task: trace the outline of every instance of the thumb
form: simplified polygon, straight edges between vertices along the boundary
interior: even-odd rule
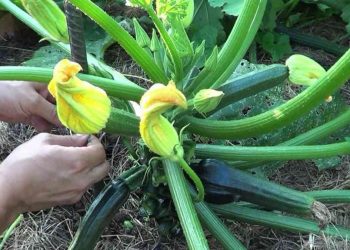
[[[66,136],[58,135],[50,135],[50,137],[48,141],[50,145],[57,145],[67,147],[82,147],[87,145],[88,141],[89,135],[64,135]]]
[[[56,111],[56,106],[51,103],[41,96],[40,97],[34,108],[33,106],[33,110],[32,112],[33,114],[41,117],[50,123],[57,126],[62,126],[62,125],[58,118]]]

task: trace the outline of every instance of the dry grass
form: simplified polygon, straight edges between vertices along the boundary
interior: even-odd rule
[[[54,208],[46,211],[42,211],[35,213],[25,213],[24,219],[14,232],[7,244],[5,249],[67,249],[69,243],[72,239],[85,212],[91,203],[92,195],[89,191],[79,203],[73,206],[67,206]],[[138,213],[139,197],[134,193],[116,215],[113,221],[105,231],[100,241],[97,246],[98,249],[155,249],[158,245],[170,249],[181,249],[183,245],[183,241],[169,243],[165,239],[164,243],[160,243],[160,238],[157,232],[154,220],[140,217]],[[31,128],[24,125],[9,125],[4,123],[0,123],[0,160],[3,160],[14,148],[28,140],[37,133]],[[119,175],[121,172],[130,167],[130,162],[125,148],[120,145],[119,141],[119,137],[101,135],[100,139],[104,145],[109,156],[108,159],[112,167],[109,176],[106,181]],[[133,223],[134,227],[131,232],[121,226],[126,219]],[[64,134],[65,130],[55,131],[55,133]]]

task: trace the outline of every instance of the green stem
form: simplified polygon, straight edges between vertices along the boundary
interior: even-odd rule
[[[167,84],[168,80],[165,74],[156,64],[153,59],[143,48],[139,46],[135,39],[117,22],[110,16],[95,4],[89,0],[68,0],[93,20],[99,25],[115,40],[122,46],[125,50],[142,68],[145,72],[153,81]]]
[[[348,109],[340,115],[334,119],[322,125],[304,133],[297,136],[296,137],[282,143],[278,146],[290,146],[305,145],[312,144],[318,142],[343,128],[348,126],[350,123],[350,109]],[[237,167],[241,169],[247,169],[270,163],[267,161],[259,161],[253,160],[255,161],[251,161],[240,163]]]
[[[145,90],[141,87],[123,77],[115,80],[108,79],[95,76],[82,74],[78,74],[79,78],[105,90],[107,94],[124,100],[130,100],[139,101]],[[41,68],[37,67],[6,66],[0,66],[0,80],[11,80],[32,81],[44,83],[48,83],[52,79],[53,71],[52,69]]]
[[[198,192],[197,196],[195,199],[196,202],[199,202],[204,200],[204,187],[202,182],[198,176],[187,163],[183,158],[179,158],[178,161],[179,164],[186,173],[191,179],[194,183]]]
[[[50,43],[54,46],[60,49],[68,55],[66,56],[70,56],[70,48],[69,44],[67,44],[60,42],[56,42],[44,28],[33,18],[27,13],[9,0],[0,0],[0,4],[8,11],[42,37],[47,38]],[[97,60],[95,57],[90,54],[87,54],[88,62],[90,67],[94,70],[95,68],[106,77],[111,78],[110,76],[119,78],[123,77],[127,80],[123,75],[101,61]]]
[[[175,71],[175,82],[177,83],[181,81],[183,77],[183,68],[181,59],[176,47],[172,39],[169,35],[164,26],[162,22],[158,17],[155,12],[152,6],[147,6],[145,9],[155,25],[165,44],[168,50],[173,62]]]
[[[341,57],[347,50],[349,48],[328,40],[322,37],[306,34],[299,30],[298,29],[288,28],[281,25],[278,25],[276,29],[277,32],[285,34],[289,36],[291,41],[309,47],[316,49],[321,49],[325,51],[326,52],[331,53],[335,55]]]
[[[198,81],[194,80],[191,84],[195,87],[194,93],[198,92],[201,89],[218,87],[224,83],[232,74],[249,48],[253,40],[260,25],[266,6],[266,0],[246,0],[242,10],[227,40],[219,54],[217,65],[218,65],[214,71],[202,71],[198,76]]]
[[[257,46],[256,42],[253,42],[250,47],[249,50],[249,62],[255,64],[259,63],[258,62],[257,57]]]
[[[286,3],[285,3],[281,11],[278,13],[277,18],[283,13],[285,17],[286,16],[290,16],[290,14],[295,8],[298,4],[300,0],[290,0]]]
[[[306,194],[314,198],[315,200],[326,203],[349,203],[350,201],[350,190],[318,190],[314,191],[310,191],[306,192]]]
[[[182,227],[184,234],[186,238],[189,249],[197,250],[198,249],[204,250],[209,248],[202,228],[190,195],[186,181],[181,168],[177,164],[170,160],[164,160],[163,163],[164,169],[167,179],[172,198]]]
[[[17,226],[22,220],[23,219],[23,215],[21,215],[17,217],[17,218],[4,233],[3,235],[0,235],[1,240],[0,243],[0,250],[3,249],[6,242],[10,237],[13,232]]]
[[[241,160],[245,161],[254,160],[293,160],[312,159],[325,158],[339,155],[350,154],[350,142],[346,141],[346,142],[337,143],[325,145],[301,146],[269,146],[257,147],[235,146],[210,145],[202,144],[197,144],[196,147],[195,153],[198,158],[212,158],[230,161]]]
[[[316,222],[300,218],[278,214],[271,212],[264,211],[256,209],[249,208],[232,204],[225,205],[210,205],[211,208],[217,213],[229,219],[265,226],[273,228],[295,232],[305,233],[324,234],[329,236],[333,236],[346,238],[350,238],[350,230],[346,228],[342,227],[338,227],[331,225],[326,226],[325,228],[321,230]]]
[[[242,244],[230,231],[225,225],[207,205],[203,202],[199,202],[194,204],[199,217],[203,224],[211,233],[222,245],[225,249],[234,250],[242,250],[246,249]]]
[[[112,110],[109,118],[107,122],[106,126],[103,130],[108,133],[111,134],[115,134],[127,136],[139,136],[139,122],[140,122],[139,118],[135,115],[129,112],[115,108],[112,108]]]
[[[189,124],[187,128],[188,131],[204,136],[213,138],[232,139],[245,138],[253,136],[257,136],[274,130],[284,126],[299,118],[325,100],[325,98],[331,95],[345,83],[350,78],[350,48],[327,72],[320,80],[292,99],[276,108],[255,116],[239,120],[227,121],[220,121],[207,119],[203,119],[187,116],[183,119],[179,121],[180,127]]]

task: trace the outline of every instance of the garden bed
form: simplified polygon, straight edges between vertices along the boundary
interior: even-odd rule
[[[5,249],[67,249],[92,199],[92,195],[89,191],[79,203],[73,206],[59,207],[35,213],[26,213],[22,221],[6,244]],[[181,233],[170,238],[161,237],[158,232],[156,222],[152,219],[143,218],[138,212],[139,200],[137,193],[132,195],[126,204],[116,215],[112,223],[106,228],[96,249],[186,249],[186,242]],[[348,249],[347,239],[340,240],[309,234],[295,234],[268,229],[260,226],[254,226],[243,223],[231,222],[226,221],[230,228],[241,241],[249,249]],[[317,189],[349,188],[349,157],[343,157],[340,165],[334,169],[319,171],[311,161],[291,161],[272,175],[271,180],[302,191]],[[24,32],[16,33],[13,38],[0,37],[0,65],[17,65],[28,59],[36,48],[38,37],[31,32],[25,29]],[[32,128],[20,124],[12,125],[0,123],[0,155],[2,160],[17,146],[29,139],[36,133]],[[101,134],[100,138],[106,148],[109,161],[112,167],[109,178],[115,178],[123,170],[129,168],[131,163],[126,150],[119,142],[119,137]],[[144,76],[140,69],[117,47],[113,47],[109,53],[118,53],[112,57],[119,59],[108,63],[124,74],[137,76],[132,79],[147,84],[147,82],[143,81]],[[325,66],[330,66],[335,62],[336,57],[326,53],[299,46],[293,46],[294,52],[298,52],[312,57]],[[350,227],[349,205],[339,205],[330,207],[334,224]],[[325,35],[321,32],[324,28],[331,29],[339,25],[339,20],[333,20],[328,23],[320,24],[319,30],[309,30],[319,35]],[[206,231],[211,249],[220,249],[215,239]],[[267,56],[263,53],[259,53],[259,61],[269,63]],[[69,133],[65,130],[56,130],[52,132],[61,134]],[[293,96],[293,89],[287,86],[286,91]],[[342,43],[348,46],[350,41],[345,38]],[[345,86],[343,92],[346,96],[348,92]],[[335,32],[331,36],[338,36]],[[110,179],[106,178],[106,182]]]

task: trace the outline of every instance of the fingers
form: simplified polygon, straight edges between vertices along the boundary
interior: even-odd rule
[[[56,154],[59,154],[63,156],[62,160],[66,162],[66,164],[71,165],[73,172],[78,172],[85,173],[89,172],[93,168],[101,164],[106,160],[106,156],[105,151],[103,146],[97,138],[93,136],[83,135],[79,135],[63,136],[47,134],[40,134],[38,138],[50,145],[61,146],[61,147],[53,149],[57,151]]]
[[[91,182],[93,184],[101,180],[108,175],[109,169],[109,165],[107,161],[106,161],[100,165],[96,167],[92,168],[88,174]]]
[[[30,125],[31,125],[39,132],[49,132],[52,128],[53,130],[53,125],[42,118],[38,116],[32,116],[30,119]]]
[[[72,154],[69,154],[73,157],[77,157],[76,161],[81,162],[84,166],[88,168],[89,171],[96,166],[101,164],[102,163],[106,160],[106,156],[105,151],[103,146],[98,139],[94,136],[90,136],[89,139],[87,146],[78,148],[73,148],[67,149]]]
[[[56,145],[66,147],[83,147],[87,145],[89,136],[87,135],[68,135],[64,136],[60,135],[55,135],[49,134],[51,135],[47,135],[46,134],[47,138],[45,138],[48,143],[52,145]]]
[[[46,85],[43,87],[42,85],[41,88],[37,89],[38,93],[43,97],[50,102],[50,103],[55,104],[56,102],[55,98],[50,94],[48,90]]]
[[[93,136],[84,135],[62,136],[52,135],[48,135],[47,142],[51,145],[63,146],[58,149],[60,155],[64,155],[63,159],[67,165],[70,165],[74,173],[87,173],[93,168],[101,164],[106,160],[106,156],[105,151],[103,146],[97,138]]]
[[[62,126],[62,125],[57,116],[56,110],[56,106],[51,103],[41,96],[40,96],[36,99],[35,106],[36,107],[32,107],[32,112],[33,114],[41,117],[50,123],[57,126]]]

